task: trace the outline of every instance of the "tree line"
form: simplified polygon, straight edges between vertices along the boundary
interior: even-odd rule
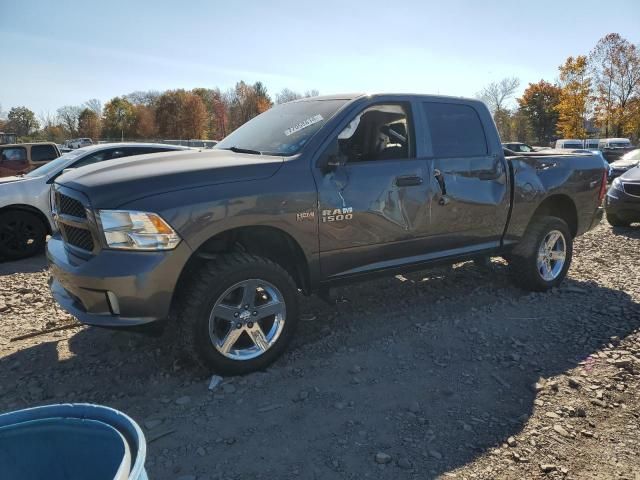
[[[179,89],[163,91],[138,91],[111,99],[103,105],[96,99],[89,100],[81,105],[68,105],[58,108],[54,115],[48,112],[38,115],[24,106],[10,108],[6,120],[0,120],[0,131],[16,133],[22,141],[45,140],[60,143],[69,138],[86,137],[94,139],[221,139],[247,121],[278,103],[283,103],[304,97],[317,96],[318,90],[311,90],[301,93],[286,88],[275,94],[275,99],[271,98],[265,85],[261,82],[250,84],[240,81],[234,87],[224,92],[217,88],[195,88],[191,90]]]
[[[579,139],[592,138],[627,137],[637,142],[640,137],[640,48],[616,33],[612,33],[602,37],[588,55],[570,56],[558,69],[558,78],[553,82],[542,80],[536,83],[529,83],[522,96],[516,99],[516,106],[509,108],[508,103],[514,96],[520,84],[518,78],[508,78],[489,84],[476,95],[489,106],[503,141],[520,141],[548,146],[556,138],[572,138]]]
[[[529,84],[513,106],[509,105],[520,85],[518,78],[506,78],[489,84],[477,94],[490,108],[503,141],[519,141],[547,145],[557,138],[628,137],[637,142],[640,137],[640,49],[617,33],[612,33],[602,37],[587,55],[570,56],[558,69],[558,77],[553,81],[542,80]],[[284,88],[272,99],[262,81],[251,84],[240,81],[232,88],[222,92],[219,88],[195,88],[191,90],[139,91],[113,98],[102,106],[100,100],[92,99],[81,105],[60,107],[54,114],[43,113],[38,116],[24,106],[11,108],[5,121],[0,120],[0,129],[17,133],[22,140],[51,140],[59,143],[69,138],[79,137],[119,139],[221,139],[247,121],[277,103],[318,95],[317,89],[301,93]]]

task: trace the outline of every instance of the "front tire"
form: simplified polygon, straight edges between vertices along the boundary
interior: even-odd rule
[[[25,211],[11,211],[0,214],[0,257],[10,260],[15,260],[32,256],[43,250],[45,244],[47,232],[46,227],[42,221],[36,214]]]
[[[298,296],[296,284],[286,270],[266,258],[244,253],[224,254],[192,273],[184,298],[184,307],[178,318],[184,346],[197,362],[222,375],[241,375],[266,368],[284,352],[294,333],[298,322]]]
[[[546,291],[559,285],[565,278],[572,259],[573,239],[567,223],[562,219],[550,216],[533,218],[522,240],[514,249],[510,256],[510,267],[514,283],[524,289],[534,291]]]

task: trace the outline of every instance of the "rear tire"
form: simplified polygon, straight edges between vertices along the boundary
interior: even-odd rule
[[[567,223],[560,218],[549,216],[533,218],[522,240],[513,250],[510,255],[510,267],[513,281],[521,288],[532,291],[546,291],[559,285],[564,279],[570,266],[572,257],[573,239]]]
[[[296,284],[286,270],[266,258],[244,253],[234,253],[223,255],[203,265],[192,273],[184,293],[183,306],[178,316],[183,346],[196,362],[222,375],[240,375],[264,369],[274,361],[284,352],[294,333],[298,322],[298,294]]]
[[[612,213],[607,212],[606,215],[607,221],[611,226],[618,227],[626,227],[630,226],[631,222],[625,221],[623,220],[619,217]]]
[[[30,212],[15,210],[0,214],[0,257],[9,260],[15,260],[32,256],[42,251],[44,247],[47,233],[47,228],[40,218],[35,214]]]

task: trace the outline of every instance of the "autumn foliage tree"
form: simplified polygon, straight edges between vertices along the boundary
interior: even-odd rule
[[[157,131],[155,117],[155,109],[153,106],[149,105],[138,104],[133,106],[134,110],[134,117],[133,130],[136,138],[147,139],[155,138],[157,135]]]
[[[187,93],[184,97],[180,112],[180,118],[181,122],[180,129],[180,138],[193,139],[197,139],[206,138],[206,134],[208,121],[208,116],[206,107],[201,97],[193,93]]]
[[[100,137],[100,125],[104,138],[153,139],[221,139],[249,120],[272,107],[273,103],[265,84],[259,81],[252,84],[241,81],[223,93],[219,88],[195,88],[191,90],[178,89],[161,92],[153,90],[137,91],[111,99],[103,107],[98,99],[87,100],[81,107],[73,106],[60,107],[55,116],[47,115],[47,121],[43,122],[42,129],[36,133],[39,128],[37,120],[25,127],[20,126],[20,131],[32,133],[39,139],[54,139],[59,142],[79,134],[96,139]],[[284,88],[283,98],[298,98],[318,95],[318,90],[309,90],[302,94]],[[21,118],[20,125],[30,122],[27,110],[17,106],[13,115],[16,119]]]
[[[548,144],[553,138],[556,131],[559,114],[557,108],[560,101],[561,89],[557,86],[543,80],[536,83],[530,83],[523,93],[522,97],[517,99],[520,111],[527,119],[531,129],[534,138],[537,143]]]
[[[582,138],[586,137],[585,123],[591,87],[591,80],[588,73],[587,56],[568,57],[563,65],[559,67],[560,72],[559,79],[561,91],[560,98],[557,108],[559,114],[558,123],[558,134],[565,138]]]
[[[201,97],[194,93],[179,89],[164,92],[158,99],[156,106],[156,121],[159,135],[164,138],[179,139],[193,139],[206,138],[208,119],[207,109]]]
[[[640,96],[640,53],[637,47],[616,33],[611,33],[602,38],[591,52],[589,58],[595,86],[595,105],[596,121],[603,129],[606,137],[613,136],[621,136],[628,132],[627,125],[634,122],[634,111],[632,101]]]

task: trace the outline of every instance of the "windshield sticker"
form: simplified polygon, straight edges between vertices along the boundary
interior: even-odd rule
[[[286,130],[285,129],[284,135],[289,136],[314,124],[320,122],[324,120],[322,115],[318,114],[305,120]]]

